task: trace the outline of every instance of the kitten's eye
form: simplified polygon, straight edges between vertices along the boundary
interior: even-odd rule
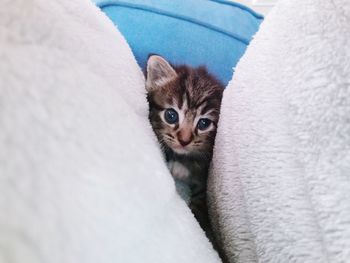
[[[174,124],[178,122],[178,113],[173,109],[166,109],[164,115],[165,120],[170,124]]]
[[[212,122],[210,119],[204,118],[200,118],[202,119],[199,119],[197,126],[199,130],[205,130],[209,127]]]

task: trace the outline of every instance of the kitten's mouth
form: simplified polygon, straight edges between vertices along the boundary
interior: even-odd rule
[[[189,147],[188,147],[189,145],[184,146],[178,145],[174,145],[171,147],[174,152],[178,154],[186,154],[190,153]]]

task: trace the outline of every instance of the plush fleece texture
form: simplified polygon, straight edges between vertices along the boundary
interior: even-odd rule
[[[231,262],[349,262],[350,256],[350,51],[349,47],[350,33],[350,2],[346,0],[325,1],[321,0],[284,0],[267,16],[255,38],[236,68],[236,74],[225,91],[217,137],[212,170],[209,183],[211,214],[221,242]]]
[[[0,262],[36,263],[121,262],[125,263],[138,262],[220,262],[216,253],[186,205],[176,193],[173,180],[167,169],[147,118],[148,108],[145,95],[143,74],[137,65],[126,42],[110,21],[88,0],[64,0],[56,1],[34,0],[13,0],[3,2],[0,11],[0,241]]]

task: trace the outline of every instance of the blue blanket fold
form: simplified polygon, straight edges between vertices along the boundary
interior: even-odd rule
[[[95,2],[108,16],[123,34],[130,46],[140,66],[144,69],[148,55],[152,53],[161,55],[174,64],[188,64],[192,66],[206,65],[210,71],[214,74],[226,85],[231,79],[235,65],[243,54],[252,37],[258,29],[263,17],[245,6],[232,2],[220,0],[178,0],[174,1],[160,0],[127,0],[123,1],[111,0],[95,0]]]

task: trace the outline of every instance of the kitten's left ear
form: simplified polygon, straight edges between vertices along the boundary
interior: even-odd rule
[[[153,89],[161,86],[177,77],[177,74],[170,64],[163,58],[161,56],[155,55],[151,55],[153,56],[150,56],[147,62],[147,74],[146,87],[147,91],[149,91]]]

